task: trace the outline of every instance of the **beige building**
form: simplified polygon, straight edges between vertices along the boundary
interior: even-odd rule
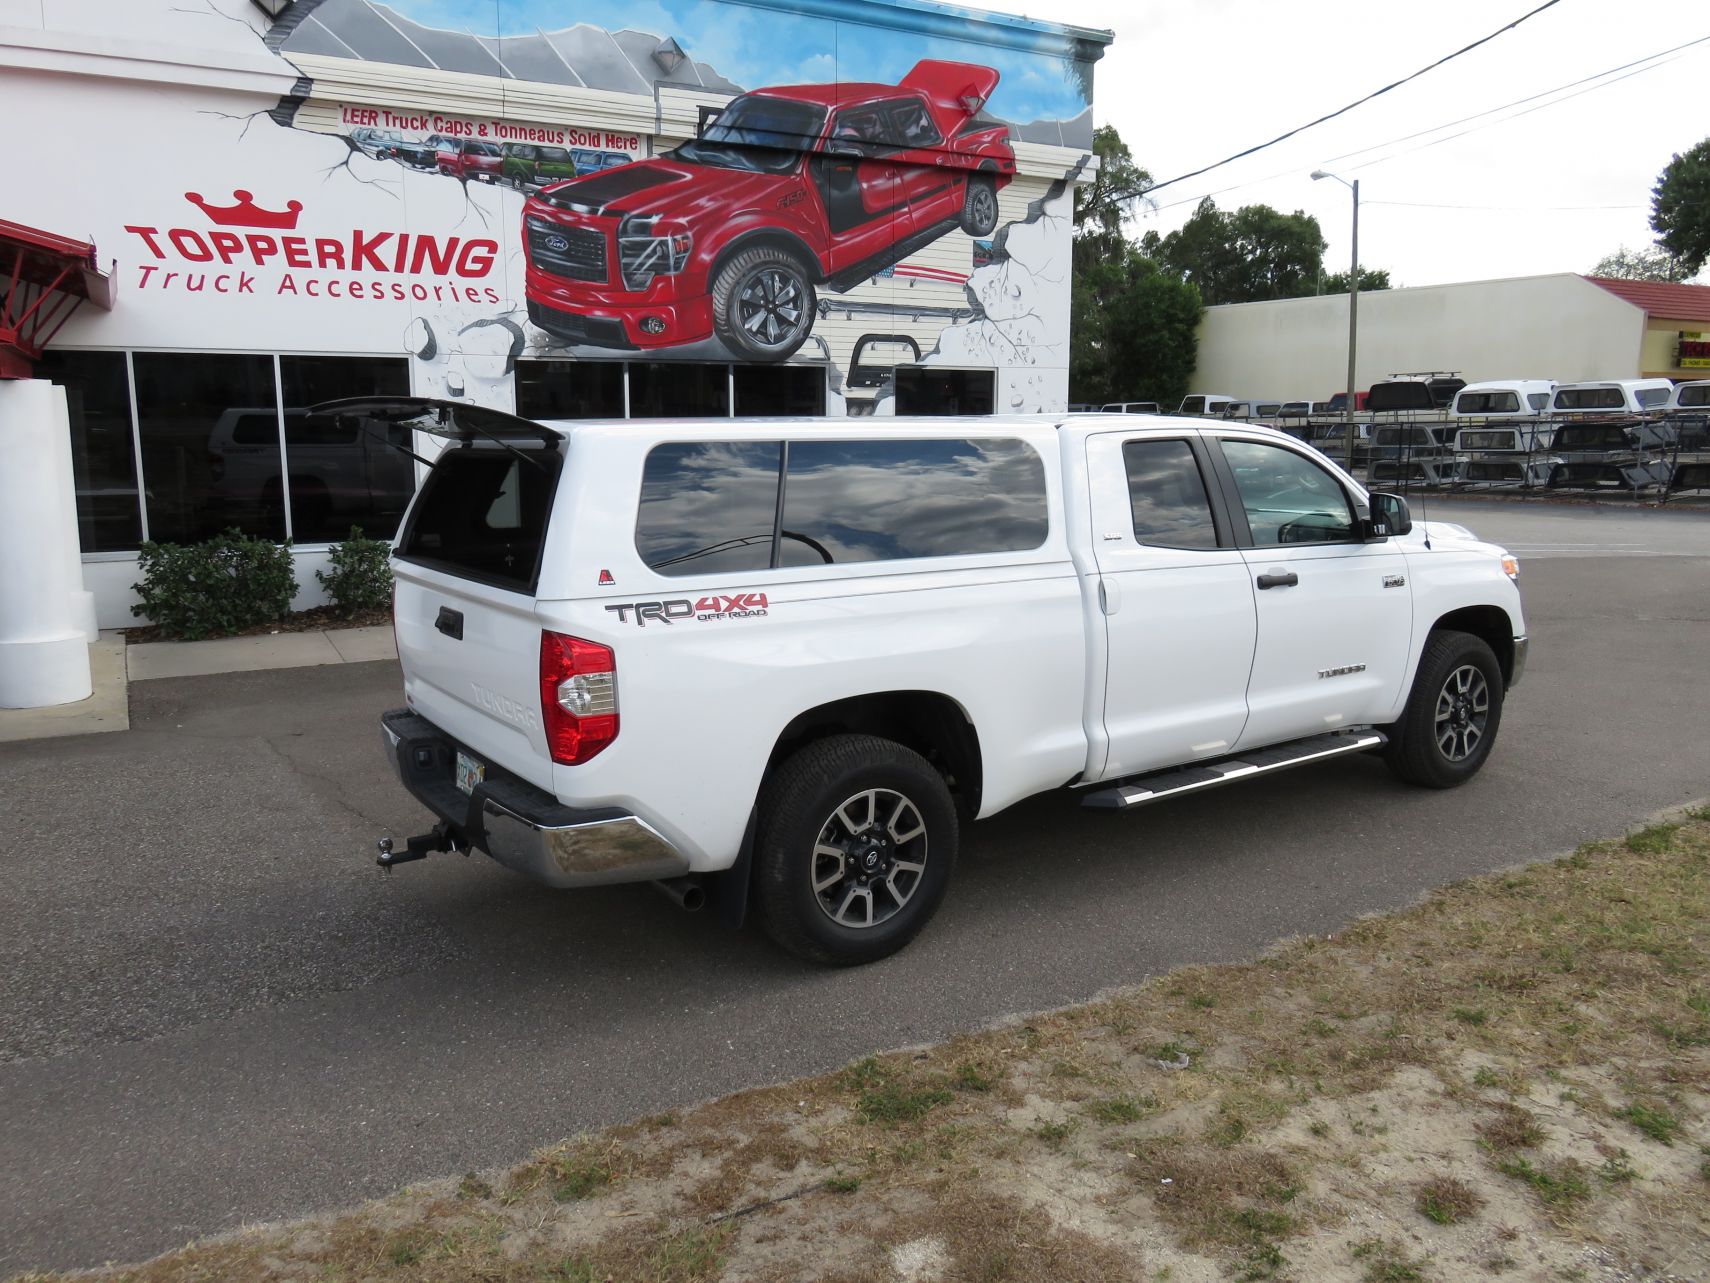
[[[1710,377],[1710,287],[1612,280],[1560,274],[1361,293],[1355,382],[1361,390],[1395,372],[1453,371],[1469,381],[1499,378],[1552,378],[1560,381],[1659,376],[1683,379]],[[1264,399],[1325,399],[1344,388],[1347,366],[1348,296],[1336,295],[1209,307],[1200,326],[1198,364],[1191,384],[1194,391]]]

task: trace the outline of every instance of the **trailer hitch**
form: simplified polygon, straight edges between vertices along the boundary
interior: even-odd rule
[[[377,844],[377,864],[388,872],[396,865],[426,858],[430,854],[438,852],[469,854],[469,845],[455,829],[445,822],[440,822],[428,833],[406,839],[404,850],[396,851],[391,837],[382,837]]]

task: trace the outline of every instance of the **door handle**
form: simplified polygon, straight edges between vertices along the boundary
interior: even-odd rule
[[[1298,576],[1294,571],[1278,574],[1262,574],[1257,577],[1257,585],[1260,590],[1279,587],[1296,586],[1299,581]]]
[[[461,612],[442,605],[439,610],[434,627],[443,634],[455,640],[462,640],[464,619]]]

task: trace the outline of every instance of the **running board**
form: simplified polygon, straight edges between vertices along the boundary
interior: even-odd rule
[[[1379,748],[1387,743],[1387,736],[1377,730],[1358,732],[1336,732],[1311,737],[1216,761],[1134,777],[1084,796],[1083,807],[1121,810],[1341,755]]]

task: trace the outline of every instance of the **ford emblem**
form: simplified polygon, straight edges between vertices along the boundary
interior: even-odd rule
[[[554,234],[548,236],[545,241],[547,248],[556,252],[562,252],[568,249],[569,245],[568,239],[561,235]]]

